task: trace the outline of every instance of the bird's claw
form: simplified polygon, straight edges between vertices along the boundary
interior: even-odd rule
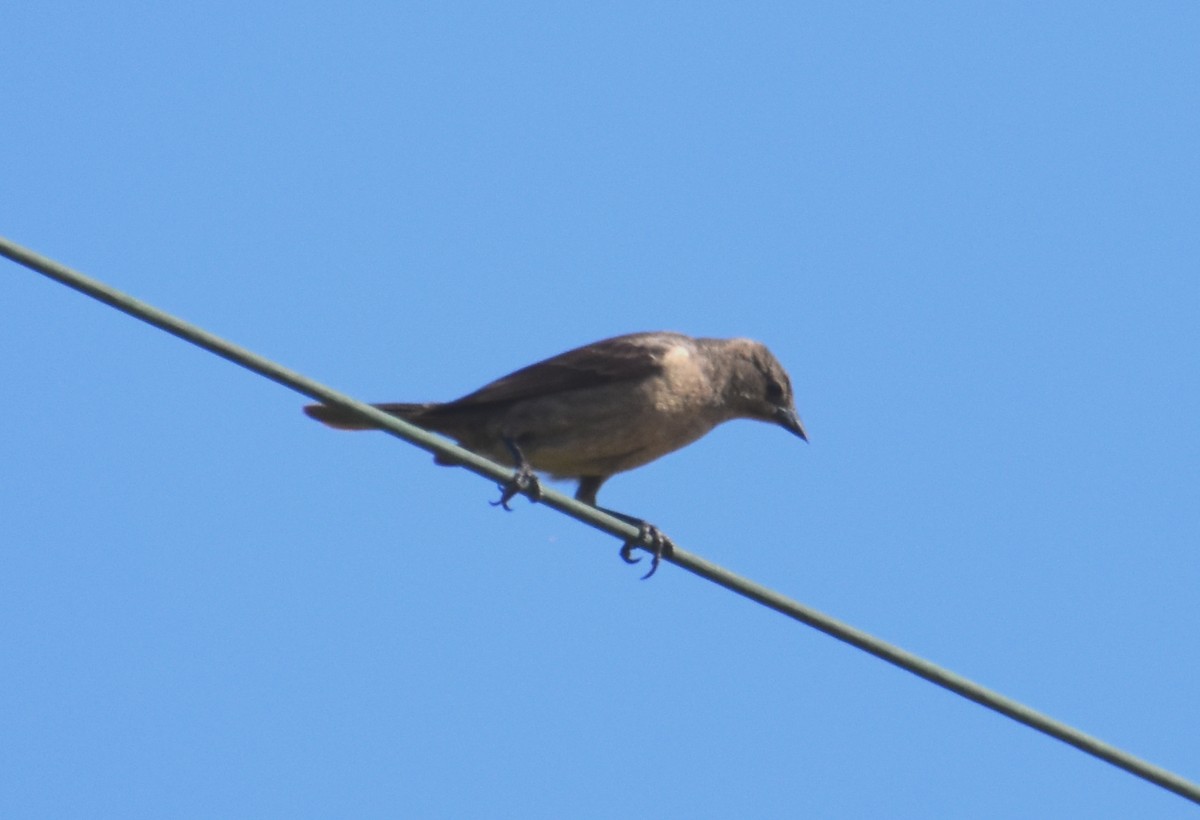
[[[531,495],[531,500],[535,502],[541,498],[542,494],[540,482],[536,475],[528,465],[522,465],[506,483],[497,485],[501,492],[501,496],[497,501],[489,502],[492,506],[499,506],[508,511],[513,511],[508,502],[517,495],[529,491]]]
[[[650,578],[656,571],[664,555],[669,557],[674,547],[673,542],[653,525],[646,522],[638,522],[639,533],[637,537],[626,541],[622,546],[619,553],[622,560],[629,564],[635,564],[641,561],[641,557],[633,557],[632,552],[635,548],[648,546],[652,553],[652,560],[649,570],[642,577],[642,581]]]

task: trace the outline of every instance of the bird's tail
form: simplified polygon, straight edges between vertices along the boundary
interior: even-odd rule
[[[350,411],[337,407],[319,404],[306,405],[303,409],[308,416],[336,429],[347,430],[363,430],[374,429],[373,425]],[[385,403],[371,405],[382,411],[406,420],[417,422],[421,414],[436,405],[429,403]]]

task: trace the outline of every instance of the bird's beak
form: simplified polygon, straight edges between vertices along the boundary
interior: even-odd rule
[[[803,440],[807,442],[808,438],[802,422],[794,409],[785,407],[781,407],[776,410],[775,417],[775,422],[785,429],[791,432]]]

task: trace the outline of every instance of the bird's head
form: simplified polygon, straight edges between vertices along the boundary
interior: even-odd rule
[[[728,340],[728,351],[732,355],[726,399],[737,416],[773,423],[807,441],[807,433],[795,408],[792,387],[788,374],[772,353],[761,343],[746,339]]]

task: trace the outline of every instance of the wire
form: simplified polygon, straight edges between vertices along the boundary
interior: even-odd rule
[[[676,547],[662,559],[894,665],[1200,805],[1200,785],[1157,766],[895,646]],[[499,482],[508,481],[513,471],[433,434],[336,391],[269,360],[1,237],[0,254],[22,265],[315,400],[352,411],[389,434],[454,461],[477,474]],[[594,527],[645,549],[653,549],[649,536],[630,524],[545,487],[537,501]]]

